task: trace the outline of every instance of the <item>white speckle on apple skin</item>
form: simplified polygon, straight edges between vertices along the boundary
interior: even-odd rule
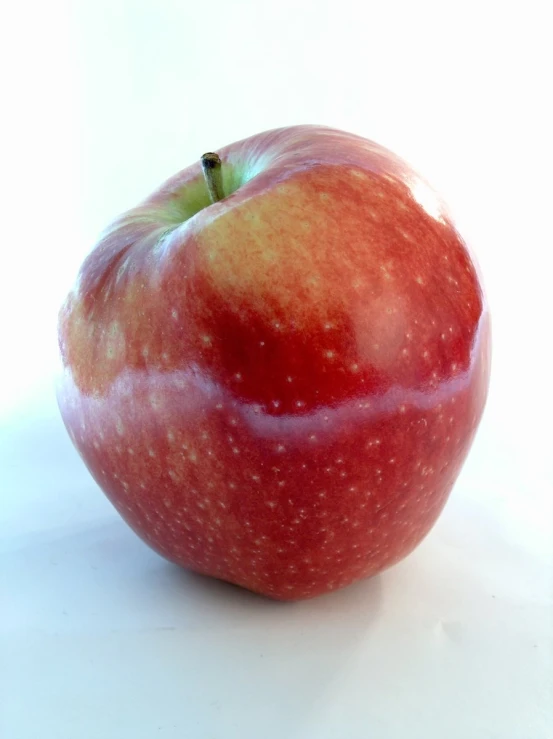
[[[156,411],[158,411],[162,409],[162,403],[160,399],[157,395],[151,395],[149,399],[150,406]]]

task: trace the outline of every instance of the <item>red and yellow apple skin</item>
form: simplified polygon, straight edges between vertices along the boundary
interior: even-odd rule
[[[179,173],[137,208],[123,215],[105,232],[85,262],[59,316],[59,336],[63,367],[58,393],[60,409],[71,438],[95,480],[133,530],[157,552],[180,565],[278,599],[310,598],[372,575],[404,558],[430,530],[444,505],[473,440],[486,401],[490,360],[489,315],[476,264],[438,197],[401,159],[371,141],[317,125],[269,131],[220,150],[226,198],[211,205],[199,163]]]

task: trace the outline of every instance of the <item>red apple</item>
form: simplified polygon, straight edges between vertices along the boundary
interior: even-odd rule
[[[279,599],[309,598],[372,575],[404,558],[430,530],[444,505],[471,444],[484,407],[489,377],[489,314],[477,270],[466,245],[438,197],[401,159],[371,141],[329,128],[300,126],[266,132],[222,149],[218,157],[205,157],[206,179],[199,163],[182,171],[139,206],[114,222],[83,264],[76,285],[60,311],[59,334],[64,370],[59,390],[60,409],[69,433],[93,476],[128,524],[157,552],[180,565]]]

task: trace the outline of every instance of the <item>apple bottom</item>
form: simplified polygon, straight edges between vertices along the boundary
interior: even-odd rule
[[[465,375],[423,393],[402,393],[401,403],[392,392],[371,400],[353,400],[336,408],[324,408],[301,415],[275,416],[225,393],[195,372],[127,373],[113,384],[108,395],[95,398],[81,394],[67,372],[58,395],[67,429],[92,475],[133,530],[158,553],[179,565],[278,599],[310,598],[374,574],[404,558],[430,530],[444,505],[469,448],[482,411],[484,378],[480,371]]]

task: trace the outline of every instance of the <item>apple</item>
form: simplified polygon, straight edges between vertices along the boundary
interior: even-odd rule
[[[490,361],[489,313],[477,266],[441,199],[404,161],[374,142],[333,129],[306,125],[267,131],[208,155],[170,179],[140,205],[114,221],[86,259],[59,316],[59,340],[63,366],[57,395],[67,431],[95,480],[133,530],[160,555],[185,567],[278,599],[307,599],[370,576],[402,560],[428,533],[443,508],[473,440],[486,400]]]

